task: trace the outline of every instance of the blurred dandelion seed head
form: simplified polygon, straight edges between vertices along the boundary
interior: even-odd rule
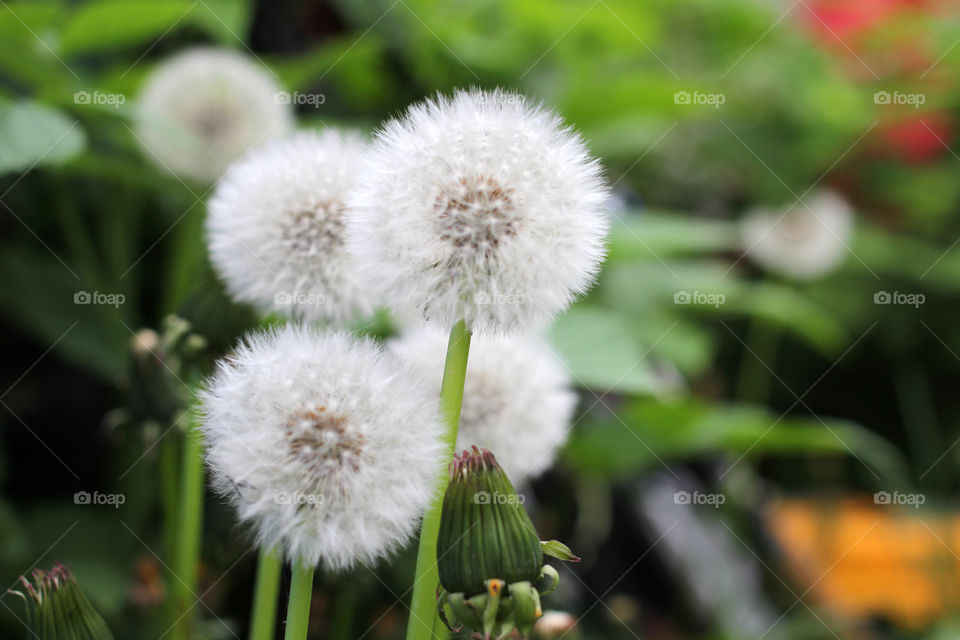
[[[279,87],[267,68],[239,53],[210,47],[197,47],[183,51],[160,63],[147,78],[138,99],[139,111],[136,135],[151,160],[183,177],[209,183],[218,179],[229,166],[249,149],[270,139],[286,135],[293,127],[292,105],[279,103],[274,99]]]
[[[539,475],[553,463],[558,449],[566,441],[577,399],[566,367],[538,336],[476,337],[468,361],[457,446],[459,451],[475,446],[492,451],[512,481],[517,482]],[[439,392],[446,347],[446,336],[432,329],[415,329],[390,342],[391,348],[414,366],[418,374],[431,383],[435,392]]]
[[[844,261],[853,231],[854,213],[846,200],[837,193],[823,190],[818,192],[784,210],[774,212],[764,209],[757,209],[747,215],[742,222],[742,234],[746,256],[764,268],[797,279],[810,279],[822,276],[834,270]]]

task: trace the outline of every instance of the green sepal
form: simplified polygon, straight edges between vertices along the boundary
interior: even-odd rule
[[[556,540],[540,541],[543,554],[563,561],[574,562],[576,563],[582,560],[577,556],[564,544]]]

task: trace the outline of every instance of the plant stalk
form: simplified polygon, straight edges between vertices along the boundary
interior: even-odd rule
[[[271,640],[274,636],[280,580],[282,569],[282,560],[275,550],[262,547],[259,552],[253,607],[250,626],[250,640]]]
[[[174,562],[175,581],[172,586],[175,622],[172,635],[175,640],[189,640],[193,633],[193,600],[197,587],[197,576],[203,520],[203,498],[204,482],[201,433],[195,421],[191,419],[188,430],[183,439],[183,448],[180,505]]]
[[[437,542],[439,531],[443,497],[450,479],[445,472],[440,474],[440,479],[432,502],[425,515],[422,523],[407,635],[407,640],[430,640],[439,636],[433,630],[442,628],[436,605],[436,590],[439,580],[437,564]],[[452,458],[456,445],[471,336],[464,322],[460,321],[451,329],[443,373],[440,402],[442,414],[447,430],[444,438],[447,449],[444,469]]]
[[[307,636],[313,582],[314,566],[305,567],[294,561],[292,568],[292,577],[287,610],[286,627],[284,640],[305,640]]]

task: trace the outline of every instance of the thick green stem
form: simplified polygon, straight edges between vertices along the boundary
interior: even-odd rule
[[[275,550],[261,548],[258,561],[253,608],[250,626],[250,640],[272,640],[276,621],[277,603],[282,566],[281,558]]]
[[[302,567],[298,562],[294,562],[292,568],[292,577],[286,621],[285,640],[305,640],[307,634],[313,583],[314,566]]]
[[[426,513],[422,524],[407,634],[407,640],[429,640],[440,635],[434,633],[434,629],[443,629],[436,608],[436,590],[439,580],[437,565],[437,540],[439,532],[442,502],[449,479],[446,473],[441,473],[441,478],[432,503]],[[451,329],[448,345],[441,387],[441,408],[446,427],[445,442],[447,446],[446,465],[452,458],[456,444],[471,336],[462,320]]]
[[[172,586],[174,608],[175,624],[172,635],[173,640],[189,640],[193,633],[193,623],[194,599],[197,586],[197,572],[199,561],[203,514],[203,498],[204,482],[201,433],[192,419],[189,428],[183,440],[184,446],[181,467],[181,481],[180,510],[178,521],[177,547],[174,559],[174,571],[176,578]]]

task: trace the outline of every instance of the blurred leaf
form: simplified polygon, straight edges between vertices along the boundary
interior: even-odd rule
[[[65,162],[82,150],[87,142],[83,128],[60,112],[36,102],[26,100],[14,102],[0,100],[0,138],[4,141],[0,149],[0,174],[15,171],[27,170],[36,165],[55,165]]]
[[[69,55],[104,52],[123,47],[157,40],[178,29],[192,24],[202,28],[213,36],[222,44],[243,44],[242,34],[246,33],[250,15],[249,4],[238,0],[207,0],[200,2],[185,0],[97,0],[83,4],[70,18],[61,35],[60,50]]]
[[[649,359],[623,318],[612,312],[586,305],[578,305],[558,318],[550,330],[550,337],[558,353],[567,365],[578,384],[601,392],[638,393],[654,393],[660,389]]]
[[[184,0],[98,0],[81,5],[66,24],[61,35],[60,48],[65,54],[100,52],[158,38],[182,22],[195,3]]]
[[[687,314],[723,319],[733,316],[756,316],[790,332],[827,355],[844,344],[847,333],[836,315],[828,308],[816,302],[792,284],[769,281],[752,282],[740,279],[736,271],[717,261],[696,260],[662,262],[649,260],[612,263],[602,276],[597,295],[603,302],[620,311],[641,316],[664,313]]]
[[[84,368],[96,372],[113,382],[125,370],[127,348],[131,335],[120,321],[124,320],[128,326],[134,326],[125,318],[123,305],[118,308],[97,304],[75,304],[75,294],[85,290],[83,283],[54,258],[42,249],[35,250],[7,245],[0,252],[0,280],[5,284],[0,289],[0,310],[26,332],[34,336],[44,348],[54,345],[57,352]]]
[[[650,399],[638,399],[625,404],[616,417],[588,421],[573,434],[565,450],[566,459],[581,471],[613,479],[634,475],[662,461],[683,460],[707,454],[725,454],[733,457],[778,454],[825,453],[857,456],[886,480],[904,482],[902,457],[888,442],[855,423],[831,418],[821,421],[813,417],[781,417],[764,408],[745,405],[711,405],[693,401],[666,404]]]
[[[682,213],[644,212],[637,214],[627,214],[620,216],[620,221],[611,228],[608,261],[633,258],[652,259],[665,259],[672,256],[733,250],[738,247],[739,237],[735,226],[732,222],[698,219]]]

